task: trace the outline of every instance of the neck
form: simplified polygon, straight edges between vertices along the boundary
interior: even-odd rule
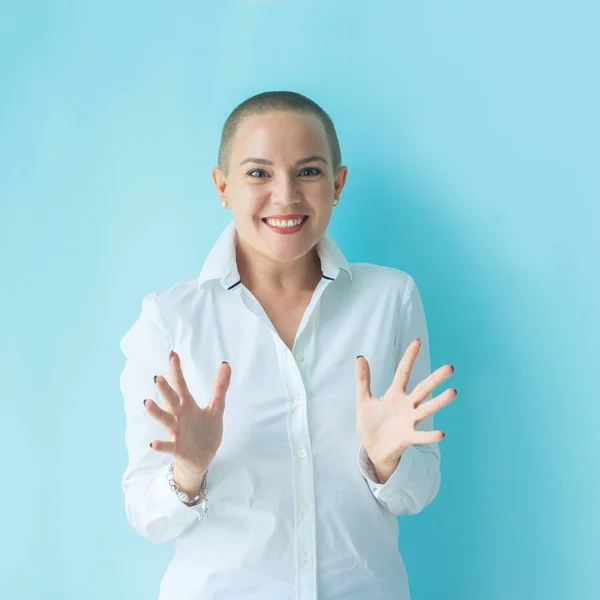
[[[247,247],[239,238],[236,247],[236,259],[241,281],[246,288],[253,292],[259,292],[276,293],[283,296],[294,296],[301,293],[314,291],[322,276],[320,259],[315,246],[296,261],[282,263],[268,258]]]

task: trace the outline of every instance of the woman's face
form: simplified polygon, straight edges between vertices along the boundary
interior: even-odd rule
[[[334,200],[339,197],[347,176],[347,167],[343,166],[334,174],[332,160],[323,124],[314,115],[280,111],[265,115],[248,117],[242,122],[234,136],[227,178],[218,167],[213,169],[213,178],[222,202],[226,201],[233,212],[234,219],[240,238],[257,252],[279,262],[290,262],[299,259],[313,248],[322,237],[329,224]],[[273,230],[263,221],[267,217],[280,217],[287,215],[309,216],[298,232],[283,234]]]

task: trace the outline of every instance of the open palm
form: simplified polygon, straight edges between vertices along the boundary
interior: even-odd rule
[[[415,340],[409,345],[398,366],[393,382],[385,394],[379,398],[372,396],[370,388],[370,371],[368,361],[362,356],[357,358],[356,367],[357,390],[356,405],[356,430],[362,444],[372,461],[379,464],[392,463],[397,460],[404,450],[414,444],[426,444],[439,441],[446,435],[440,431],[423,431],[415,429],[415,425],[452,402],[457,394],[457,390],[450,389],[426,402],[422,402],[440,383],[452,375],[455,368],[449,365],[442,366],[416,385],[410,394],[405,393],[413,365],[420,349],[420,340]]]

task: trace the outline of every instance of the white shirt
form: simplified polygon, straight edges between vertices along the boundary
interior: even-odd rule
[[[233,221],[228,224],[209,253],[198,278],[183,280],[167,289],[144,296],[139,317],[120,342],[127,360],[120,379],[126,414],[126,443],[129,459],[122,481],[127,519],[137,533],[158,546],[176,540],[175,553],[162,579],[159,600],[410,600],[407,574],[398,547],[398,516],[418,513],[434,499],[440,486],[440,456],[438,443],[408,447],[387,483],[380,484],[356,433],[356,357],[362,353],[370,363],[372,395],[380,397],[388,390],[402,355],[411,341],[420,336],[422,343],[407,389],[408,393],[430,373],[429,343],[423,306],[413,278],[402,270],[365,263],[350,264],[327,232],[317,245],[323,275],[301,320],[292,351],[284,344],[257,300],[240,281],[235,256],[237,232]],[[145,411],[143,400],[151,397],[162,407],[164,402],[153,380],[155,373],[169,378],[169,354],[172,348],[179,353],[188,388],[200,407],[208,405],[217,369],[224,359],[233,371],[225,405],[222,443],[207,473],[208,516],[202,521],[201,506],[188,507],[172,492],[166,477],[172,456],[149,448],[151,440],[169,440],[167,431]],[[432,415],[415,426],[420,430],[433,430]]]

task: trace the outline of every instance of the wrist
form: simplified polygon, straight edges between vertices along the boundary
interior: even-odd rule
[[[399,455],[394,458],[389,458],[384,460],[376,458],[373,458],[367,453],[372,464],[379,483],[385,484],[397,468],[401,460],[403,451]]]
[[[180,491],[184,492],[191,497],[195,496],[199,491],[205,475],[208,469],[195,469],[191,470],[187,468],[177,460],[173,460],[172,476]]]
[[[386,466],[375,464],[374,462],[374,468],[378,483],[384,484],[387,482],[395,470],[399,461],[398,461],[395,466],[385,465]]]

